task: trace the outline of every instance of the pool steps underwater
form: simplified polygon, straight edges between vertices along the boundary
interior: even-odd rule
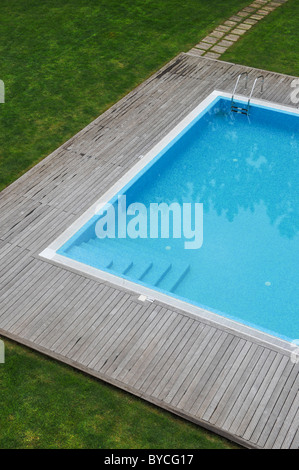
[[[121,241],[117,239],[101,239],[91,238],[87,241],[83,241],[78,245],[73,245],[67,249],[66,253],[68,257],[92,266],[96,268],[105,270],[117,275],[123,275],[133,281],[140,281],[143,283],[158,287],[168,292],[174,292],[185,278],[190,269],[190,265],[179,261],[171,262],[167,259],[162,257],[159,252],[154,259],[152,254],[146,253],[142,249],[142,257],[133,247],[122,247]]]

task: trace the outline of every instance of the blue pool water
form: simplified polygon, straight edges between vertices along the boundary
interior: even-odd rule
[[[126,194],[128,204],[138,201],[148,207],[150,203],[203,202],[203,246],[197,250],[185,250],[183,239],[122,238],[98,239],[95,233],[95,225],[101,215],[96,215],[57,252],[67,257],[184,300],[284,339],[291,340],[299,337],[298,288],[299,282],[298,258],[299,240],[299,193],[298,189],[299,125],[299,116],[259,106],[251,106],[250,117],[231,113],[229,99],[219,97],[139,173],[119,194]]]

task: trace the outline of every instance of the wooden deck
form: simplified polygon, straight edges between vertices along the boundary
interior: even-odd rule
[[[0,194],[1,221],[0,232],[0,333],[132,393],[248,447],[267,448],[299,448],[299,420],[298,365],[293,364],[287,351],[182,311],[176,310],[158,302],[140,302],[136,294],[41,259],[38,254],[138,161],[138,156],[144,154],[210,93],[215,89],[231,91],[237,75],[246,69],[251,79],[261,71],[185,54],[181,54],[14,183]],[[289,105],[292,77],[266,72],[264,99]]]

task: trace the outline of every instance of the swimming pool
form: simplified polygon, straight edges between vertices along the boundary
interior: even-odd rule
[[[299,274],[298,270],[299,226],[298,199],[299,115],[285,108],[255,100],[252,104],[249,117],[231,112],[229,96],[215,91],[147,155],[86,213],[40,255],[142,293],[180,307],[193,306],[192,312],[208,312],[288,341],[299,337],[298,294]],[[146,209],[153,203],[175,203],[182,207],[184,203],[203,203],[203,243],[198,249],[186,249],[184,238],[174,238],[171,232],[169,238],[149,237],[149,228],[144,238],[119,237],[99,239],[96,232],[96,226],[108,202],[118,211],[117,201],[120,195],[125,195],[127,204],[141,203]]]

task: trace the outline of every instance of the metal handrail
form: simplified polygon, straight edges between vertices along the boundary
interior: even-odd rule
[[[246,76],[245,87],[244,89],[247,90],[248,80],[248,72],[241,72],[243,73],[239,74],[234,88],[231,100],[231,102],[233,102],[234,96],[236,91],[241,77],[244,75]]]
[[[240,113],[249,115],[250,103],[256,84],[259,79],[261,79],[261,88],[260,93],[262,94],[264,90],[264,83],[265,79],[263,75],[259,75],[254,81],[248,100],[247,105],[246,107],[242,107],[235,105],[234,101],[234,97],[241,77],[245,75],[246,79],[245,86],[245,90],[247,90],[248,80],[248,73],[246,72],[242,72],[244,73],[239,74],[236,81],[231,100],[231,110],[235,112],[242,112]]]
[[[256,78],[252,87],[250,95],[248,100],[247,107],[249,110],[250,103],[254,89],[256,84],[259,79],[262,79],[261,88],[260,93],[262,94],[264,90],[264,77],[265,76],[261,75]]]

